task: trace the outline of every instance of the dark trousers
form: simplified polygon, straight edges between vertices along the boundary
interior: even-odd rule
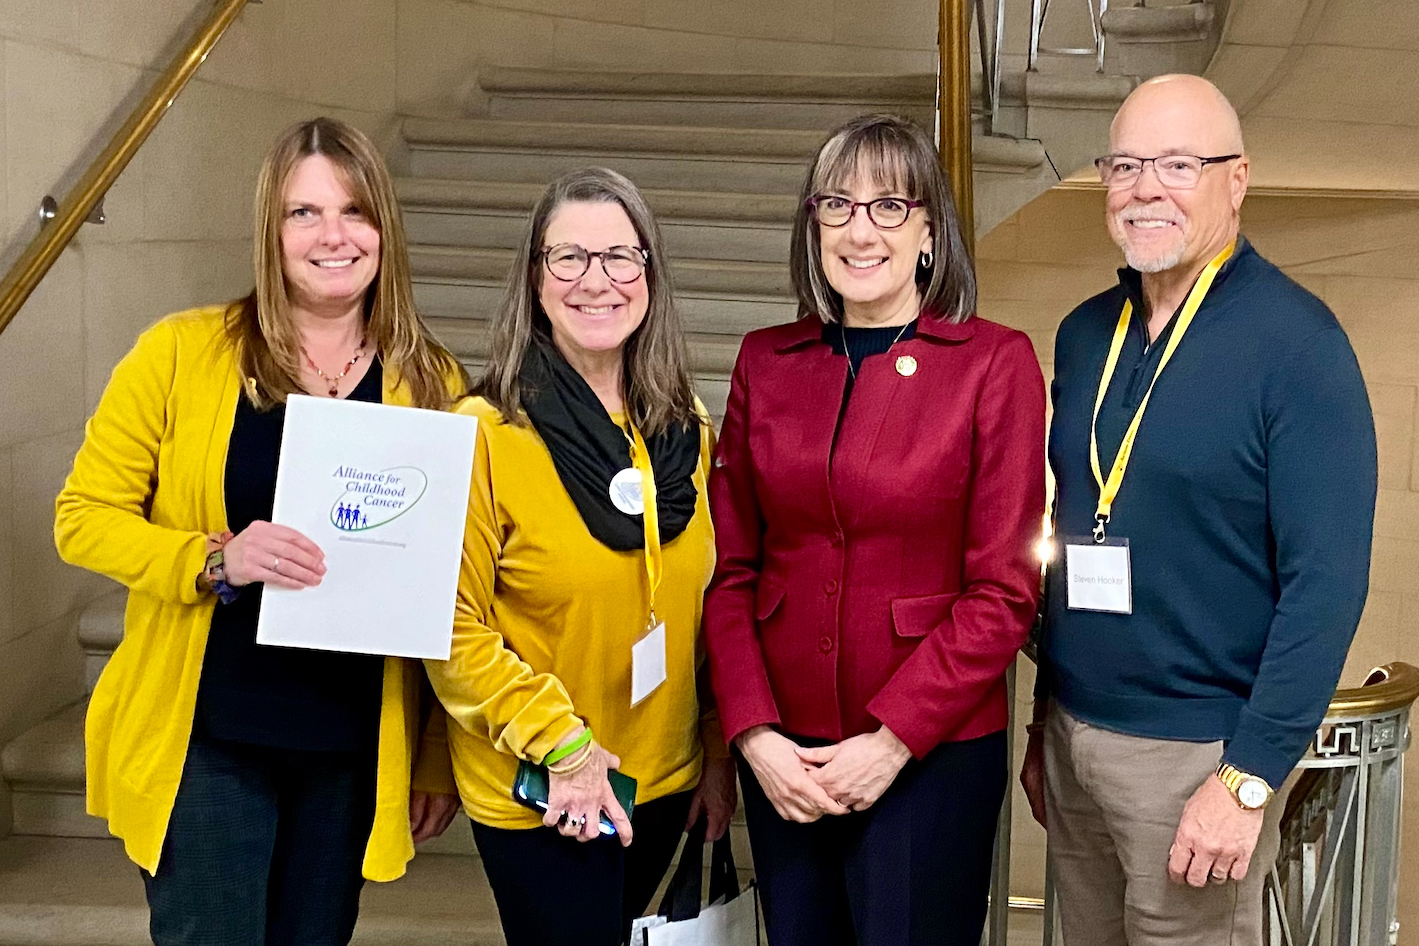
[[[219,741],[193,734],[156,876],[142,871],[150,910],[150,933],[156,946],[345,946],[352,936],[363,882],[361,867],[375,812],[375,754],[286,750]]]
[[[739,763],[745,813],[770,946],[978,946],[985,919],[996,824],[1007,782],[1004,731],[966,742],[941,744],[922,760],[910,760],[880,799],[869,809],[839,817],[825,816],[809,825],[786,821],[777,814],[746,762]]]
[[[692,793],[685,792],[637,805],[632,816],[633,842],[625,849],[617,837],[602,837],[586,843],[567,838],[551,828],[503,829],[473,823],[474,838],[495,898],[507,946],[617,946],[629,938],[631,922],[645,911],[670,864],[685,828]]]

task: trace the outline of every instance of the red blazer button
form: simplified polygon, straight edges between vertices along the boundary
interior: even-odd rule
[[[834,579],[830,579],[825,583],[824,588],[825,592],[829,595],[835,594],[838,589],[838,582]]]
[[[823,653],[827,653],[832,650],[833,644],[831,638],[825,636],[820,637],[819,644],[820,649]]]

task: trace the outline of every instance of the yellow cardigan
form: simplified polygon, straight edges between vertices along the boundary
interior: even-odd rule
[[[86,722],[87,809],[124,840],[129,858],[151,873],[156,871],[187,752],[215,596],[198,591],[196,579],[205,567],[205,535],[226,530],[224,479],[226,456],[242,382],[234,352],[223,331],[224,305],[174,313],[146,331],[114,371],[56,504],[55,542],[64,561],[110,576],[129,588],[124,636],[93,691]],[[376,814],[363,865],[364,877],[382,882],[400,877],[414,852],[409,821],[411,772],[418,747],[418,662],[386,658],[378,749]],[[417,779],[422,790],[452,792],[447,749],[439,745],[437,712]],[[408,405],[407,391],[386,371],[383,401]]]
[[[559,478],[547,448],[533,428],[505,423],[497,409],[481,398],[469,398],[456,409],[480,420],[450,660],[424,661],[434,688],[455,724],[448,731],[456,779],[467,813],[479,823],[501,828],[534,828],[541,816],[514,802],[509,793],[519,759],[537,762],[585,719],[599,742],[621,759],[621,770],[638,780],[638,803],[696,787],[705,750],[718,758],[728,756],[716,715],[700,707],[696,683],[703,656],[700,632],[703,594],[714,567],[714,543],[704,484],[714,435],[707,425],[702,429],[700,460],[693,477],[698,493],[696,509],[685,531],[662,549],[664,576],[656,598],[656,616],[666,624],[667,680],[635,707],[630,706],[631,648],[646,629],[650,598],[643,551],[613,551],[591,536]]]

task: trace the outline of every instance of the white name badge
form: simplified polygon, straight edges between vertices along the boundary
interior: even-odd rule
[[[645,636],[633,646],[631,705],[635,707],[667,679],[666,632],[665,624],[662,620]]]
[[[1091,537],[1065,540],[1065,579],[1067,590],[1067,605],[1069,609],[1124,614],[1131,614],[1132,608],[1130,551],[1125,538],[1109,538],[1103,543],[1095,543]]]

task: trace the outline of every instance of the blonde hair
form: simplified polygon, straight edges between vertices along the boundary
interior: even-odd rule
[[[258,409],[266,409],[303,390],[299,382],[302,362],[300,336],[291,315],[291,302],[282,263],[281,228],[285,213],[285,188],[299,162],[318,154],[333,162],[360,210],[380,234],[379,267],[365,298],[366,339],[401,384],[407,387],[411,402],[419,408],[444,409],[467,390],[468,376],[454,355],[435,340],[415,310],[406,238],[391,177],[377,149],[366,135],[343,121],[322,117],[295,124],[280,135],[261,165],[255,194],[253,263],[256,286],[250,295],[231,304],[226,315],[227,335],[236,349],[246,395]]]
[[[649,299],[646,317],[625,343],[622,376],[627,411],[645,436],[655,436],[673,425],[691,426],[699,424],[684,328],[675,302],[660,229],[643,195],[629,179],[608,168],[591,167],[570,171],[551,183],[533,210],[509,274],[503,298],[494,322],[491,350],[485,371],[474,387],[474,393],[485,397],[513,425],[525,424],[520,376],[523,360],[536,332],[550,340],[551,324],[540,302],[540,290],[545,274],[541,250],[550,219],[563,204],[571,202],[599,202],[619,205],[625,212],[649,257],[645,270]]]

